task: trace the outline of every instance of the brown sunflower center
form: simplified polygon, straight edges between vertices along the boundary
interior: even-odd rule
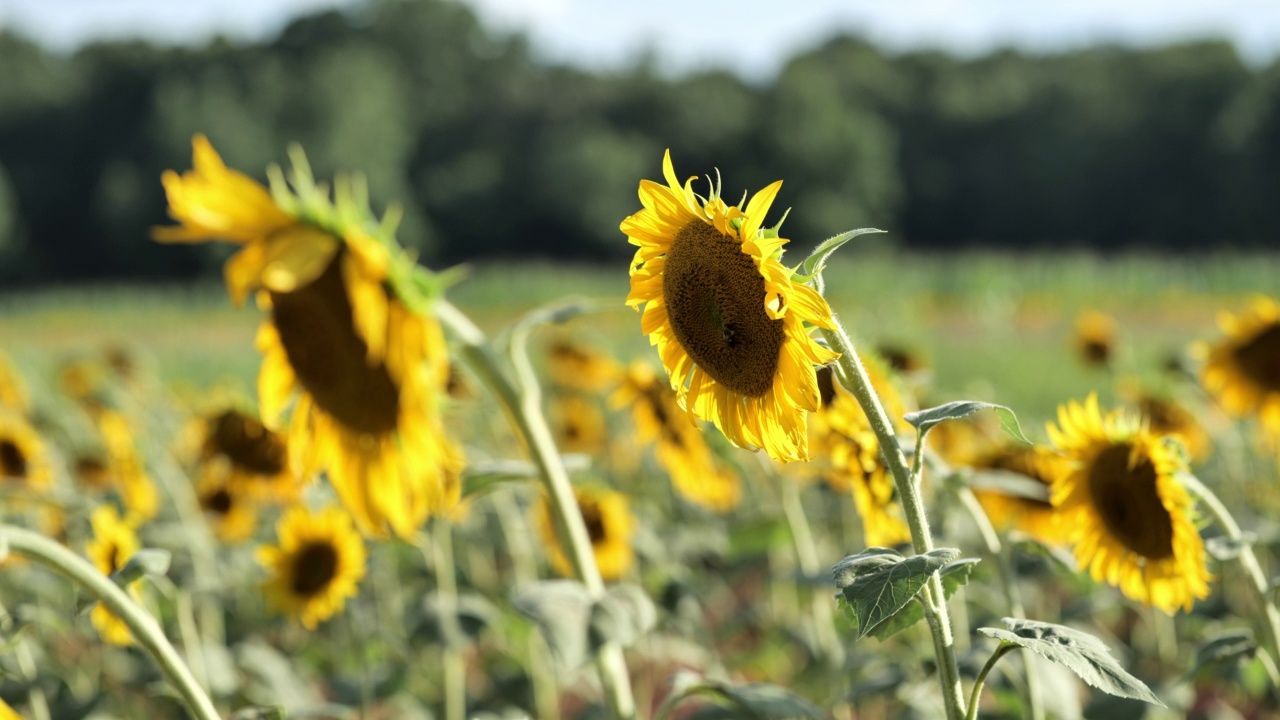
[[[319,407],[351,430],[371,434],[389,433],[396,428],[399,412],[399,392],[384,364],[370,365],[367,359],[367,345],[354,328],[352,306],[340,271],[344,254],[340,251],[321,275],[309,285],[288,293],[272,293],[273,319],[290,364],[299,379]]]
[[[1128,549],[1149,560],[1158,560],[1173,556],[1173,533],[1172,520],[1158,493],[1156,469],[1148,456],[1142,454],[1131,463],[1132,446],[1127,444],[1109,446],[1095,458],[1088,472],[1089,487],[1093,503],[1108,531]]]
[[[1246,343],[1235,350],[1235,358],[1242,371],[1251,379],[1260,386],[1271,392],[1280,392],[1280,321],[1268,326]]]
[[[79,479],[91,488],[99,490],[108,486],[110,481],[109,468],[102,458],[92,456],[81,456],[75,459],[75,470]]]
[[[747,397],[761,397],[771,390],[785,336],[784,321],[771,319],[765,310],[766,282],[749,254],[743,251],[740,242],[700,220],[694,220],[677,233],[667,253],[663,281],[663,294],[670,322],[677,340],[692,359],[719,384]]]
[[[109,575],[116,572],[122,568],[122,561],[120,548],[115,542],[109,544],[106,555],[107,561],[107,574]]]
[[[269,430],[259,421],[238,411],[228,410],[215,418],[209,442],[211,450],[223,454],[238,466],[262,475],[275,475],[284,470],[286,461],[286,447],[280,436]]]
[[[1089,364],[1098,365],[1108,365],[1111,354],[1111,346],[1108,341],[1097,339],[1085,339],[1082,344],[1081,348],[1085,359]]]
[[[25,478],[27,473],[27,459],[22,451],[15,442],[9,439],[0,439],[0,476],[11,478]]]
[[[606,537],[606,530],[602,514],[599,507],[593,503],[583,503],[580,508],[589,537],[593,546],[603,543]]]
[[[231,511],[234,501],[230,492],[225,488],[219,488],[219,489],[201,499],[201,504],[204,509],[219,516],[223,516],[227,514]]]
[[[833,369],[829,365],[818,368],[816,376],[822,408],[830,408],[835,400],[836,396],[834,373]]]
[[[294,559],[291,589],[297,596],[310,597],[325,589],[336,578],[339,556],[337,550],[330,542],[309,542],[297,552]]]

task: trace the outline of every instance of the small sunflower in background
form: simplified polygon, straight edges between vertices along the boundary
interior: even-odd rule
[[[691,178],[681,187],[667,152],[662,163],[666,186],[642,179],[639,191],[644,209],[622,221],[621,229],[638,248],[632,262],[628,305],[643,310],[641,326],[656,348],[684,407],[697,417],[714,423],[735,446],[763,450],[781,463],[809,459],[806,416],[820,406],[814,369],[837,356],[812,338],[807,324],[831,329],[834,320],[825,299],[810,287],[792,280],[792,271],[779,262],[786,239],[762,225],[782,181],[764,187],[744,207],[727,205],[714,184],[707,199],[694,193]]]
[[[211,485],[221,485],[253,499],[286,503],[296,501],[302,487],[289,466],[287,439],[285,435],[266,427],[256,418],[236,409],[225,409],[211,414],[199,422],[198,433],[201,437],[199,453],[201,478],[209,477]]]
[[[0,481],[11,487],[18,487],[37,492],[47,489],[53,480],[45,446],[37,433],[20,415],[0,410]]]
[[[154,484],[148,473],[142,456],[138,449],[136,436],[128,419],[118,411],[101,408],[94,418],[105,449],[108,471],[114,488],[118,493],[132,523],[136,524],[153,518],[159,512],[159,497]]]
[[[630,511],[626,497],[621,493],[595,486],[574,487],[575,499],[583,518],[601,576],[607,581],[616,581],[627,573],[634,563],[634,553],[631,542],[635,521]],[[569,577],[574,575],[572,563],[562,547],[559,539],[550,499],[544,493],[536,510],[536,521],[544,540],[552,566],[559,574]]]
[[[825,479],[834,490],[850,494],[863,525],[864,543],[868,546],[891,546],[910,541],[910,531],[904,519],[901,507],[895,502],[895,486],[881,457],[879,443],[856,399],[837,382],[831,367],[824,367],[817,372],[822,406],[813,421],[814,444],[818,456],[826,460]],[[869,374],[886,407],[901,407],[900,400],[885,376],[877,371],[874,375],[868,366]]]
[[[1093,309],[1080,313],[1075,322],[1075,336],[1074,340],[1078,355],[1085,364],[1092,367],[1110,368],[1115,355],[1117,330],[1114,318]]]
[[[564,452],[591,454],[597,454],[607,446],[608,434],[604,415],[598,403],[578,395],[558,394],[552,400],[551,414],[554,419],[557,432],[557,445]]]
[[[354,597],[366,572],[366,549],[348,514],[338,507],[329,507],[314,513],[305,507],[295,506],[284,513],[276,527],[278,545],[259,547],[258,559],[271,575],[263,587],[268,604],[275,610],[296,618],[308,629],[340,612],[348,599]]]
[[[1141,424],[1138,418],[1117,409],[1103,418],[1094,394],[1082,405],[1074,401],[1058,409],[1058,425],[1048,425],[1049,438],[1070,463],[1052,484],[1051,501],[1063,514],[1063,521],[1070,527],[1075,557],[1082,568],[1088,568],[1093,578],[1119,588],[1127,596],[1173,615],[1179,609],[1190,610],[1195,600],[1207,597],[1209,590],[1204,544],[1193,519],[1193,499],[1176,477],[1187,469],[1181,452]]]
[[[550,346],[548,352],[548,371],[552,382],[561,387],[591,393],[603,391],[616,380],[619,373],[618,364],[607,355],[587,346],[579,344],[565,338],[557,338]]]
[[[77,358],[62,363],[57,372],[57,384],[62,393],[79,404],[92,414],[106,405],[104,396],[108,385],[107,369],[102,365],[89,358]]]
[[[264,356],[258,383],[263,423],[274,428],[292,400],[289,444],[295,467],[307,480],[323,470],[361,529],[373,535],[410,537],[431,513],[442,510],[445,480],[461,457],[446,437],[439,412],[449,367],[443,332],[428,310],[430,292],[439,282],[410,259],[394,241],[394,223],[378,222],[369,210],[364,185],[357,179],[338,178],[332,202],[326,189],[316,185],[302,157],[295,158],[292,190],[274,167],[272,191],[245,175],[228,168],[204,136],[195,136],[193,170],[181,175],[169,170],[161,177],[177,227],[157,228],[154,238],[163,242],[201,242],[220,238],[243,246],[223,268],[230,296],[239,304],[254,290],[271,317],[260,326],[256,345]]]
[[[113,504],[104,504],[94,510],[90,520],[94,536],[85,546],[86,555],[100,573],[109,576],[125,567],[130,558],[141,548],[133,525],[122,520]],[[91,611],[91,621],[106,642],[119,646],[127,646],[133,642],[132,636],[126,624],[99,602]],[[131,593],[137,591],[131,587]]]
[[[1280,303],[1270,298],[1258,296],[1239,314],[1221,313],[1218,322],[1224,337],[1215,344],[1199,348],[1205,359],[1200,375],[1202,385],[1219,400],[1226,411],[1236,416],[1256,416],[1269,434],[1280,438]]]
[[[975,488],[974,494],[994,526],[1000,530],[1018,530],[1046,545],[1059,546],[1069,543],[1072,528],[1064,520],[1064,515],[1051,503],[1049,491],[1056,478],[1068,470],[1068,460],[1045,447],[1007,443],[1002,446],[976,459],[971,466],[978,470],[993,470],[1013,473],[1044,485],[1044,499],[1004,493],[993,489]]]
[[[700,427],[679,408],[677,395],[646,363],[636,362],[629,367],[609,400],[615,408],[630,408],[640,443],[653,445],[656,460],[667,472],[676,491],[687,501],[717,512],[725,512],[737,506],[742,496],[741,478],[716,457]]]
[[[1201,462],[1212,453],[1212,442],[1208,433],[1192,412],[1172,398],[1154,395],[1143,392],[1138,395],[1134,402],[1138,411],[1153,433],[1177,438],[1187,452],[1189,459],[1194,462]]]
[[[0,410],[4,410],[24,416],[30,410],[29,397],[26,386],[21,374],[6,354],[0,351]]]
[[[196,494],[199,505],[209,520],[219,540],[225,543],[239,543],[249,538],[255,530],[257,521],[257,511],[253,497],[243,488],[229,482],[226,478],[215,475],[204,475],[196,485]]]

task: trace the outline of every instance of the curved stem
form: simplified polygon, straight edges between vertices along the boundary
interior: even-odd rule
[[[1251,581],[1251,585],[1264,612],[1269,636],[1270,650],[1275,658],[1280,651],[1280,613],[1269,598],[1270,584],[1250,544],[1241,542],[1238,558],[1239,563]],[[1215,494],[1193,475],[1184,474],[1179,477],[1186,488],[1204,504],[1229,539],[1239,542],[1245,538],[1243,532],[1231,513]]]
[[[505,407],[513,424],[524,439],[532,460],[537,467],[551,503],[561,537],[567,539],[566,548],[577,577],[594,597],[601,597],[606,590],[594,557],[591,542],[567,472],[541,409],[539,388],[523,348],[529,327],[517,327],[513,333],[513,362],[524,381],[519,388],[509,380],[488,345],[486,336],[466,315],[445,300],[439,299],[433,305],[437,317],[459,342],[462,356],[477,375]],[[635,717],[636,710],[622,648],[615,643],[606,643],[599,652],[597,661],[612,717],[616,720],[629,720]]]
[[[5,524],[0,524],[0,544],[31,558],[67,576],[95,597],[109,610],[126,624],[138,644],[151,656],[165,676],[178,692],[191,714],[198,720],[220,720],[216,709],[168,640],[157,622],[131,599],[126,592],[96,570],[88,561],[43,535]]]
[[[920,466],[913,472],[908,467],[892,425],[844,328],[835,318],[832,330],[823,329],[822,333],[833,349],[840,353],[836,366],[841,383],[857,398],[879,443],[882,456],[893,477],[911,533],[913,548],[918,555],[933,550],[933,541],[919,490]],[[941,687],[948,718],[958,720],[964,715],[964,703],[948,610],[939,576],[935,572],[924,590],[925,615],[934,641]]]
[[[978,674],[973,686],[966,715],[966,720],[976,720],[981,693],[984,687],[986,679],[992,669],[1001,657],[1017,645],[1002,642],[996,649]]]

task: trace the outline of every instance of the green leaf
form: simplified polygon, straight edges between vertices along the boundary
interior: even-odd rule
[[[654,603],[638,586],[631,584],[619,584],[610,587],[608,592],[592,606],[588,627],[588,638],[591,649],[595,651],[608,642],[615,642],[624,647],[631,646],[657,623],[657,613]]]
[[[808,282],[825,269],[826,260],[833,252],[850,240],[861,235],[882,233],[886,231],[872,228],[861,228],[842,233],[826,240],[816,247],[802,265],[803,273],[798,275],[794,279],[801,282]]]
[[[963,418],[984,409],[994,409],[999,416],[1002,429],[1014,439],[1026,444],[1031,444],[1022,431],[1015,414],[1010,408],[998,404],[976,401],[954,401],[935,407],[907,414],[904,419],[910,424],[917,428],[921,442],[930,429],[941,422]]]
[[[689,698],[701,696],[736,710],[731,716],[745,720],[821,720],[826,717],[820,708],[782,687],[766,683],[756,683],[736,685],[709,679],[687,671],[681,671],[674,676],[671,683],[673,691],[655,717],[667,719],[681,702]]]
[[[581,666],[589,659],[588,625],[593,603],[589,592],[583,584],[573,580],[552,580],[534,583],[519,590],[513,599],[514,607],[538,626],[554,656],[564,669],[571,670]]]
[[[462,497],[471,498],[493,490],[505,483],[539,478],[539,470],[537,465],[529,461],[516,459],[499,459],[470,463],[463,473],[462,482]],[[590,465],[591,460],[589,456],[580,454],[568,454],[560,456],[567,471],[574,472],[587,469]]]
[[[168,551],[159,549],[142,549],[133,554],[126,563],[124,567],[112,574],[112,580],[122,586],[129,585],[145,576],[156,577],[162,577],[168,572],[171,562],[171,555]]]
[[[1161,706],[1165,706],[1144,683],[1124,670],[1111,655],[1108,647],[1093,635],[1061,625],[1017,618],[1004,618],[1003,622],[1008,629],[980,628],[978,633],[1026,648],[1047,659],[1068,668],[1090,686],[1117,697],[1135,699]]]
[[[1206,666],[1244,659],[1250,659],[1255,656],[1258,644],[1250,630],[1245,627],[1226,631],[1201,643],[1197,648],[1193,665],[1188,675],[1193,675]]]
[[[243,708],[237,711],[231,716],[231,720],[285,720],[288,716],[284,708],[279,706],[272,707],[255,707]]]
[[[911,602],[933,574],[957,558],[961,551],[953,548],[936,549],[925,554],[904,558],[894,551],[883,548],[871,548],[858,555],[847,557],[834,567],[833,576],[853,621],[859,638],[864,637]]]
[[[1205,544],[1206,550],[1216,559],[1223,562],[1234,560],[1239,557],[1240,553],[1244,548],[1253,544],[1257,539],[1256,534],[1245,530],[1240,538],[1232,538],[1221,536],[1208,539]]]
[[[1046,503],[1050,502],[1048,486],[1043,482],[1035,480],[1023,474],[1010,471],[990,469],[983,469],[970,472],[967,484],[971,489],[990,491],[1009,496]]]
[[[908,603],[907,605],[873,630],[871,634],[879,640],[884,640],[919,622],[924,616],[923,607],[918,603]],[[981,561],[977,558],[961,558],[948,564],[938,572],[946,598],[950,598],[957,590],[968,582],[976,565]]]

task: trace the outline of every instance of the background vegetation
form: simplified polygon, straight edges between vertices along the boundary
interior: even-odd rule
[[[783,204],[795,207],[786,229],[801,248],[840,229],[863,225],[893,229],[889,241],[913,249],[1086,247],[1176,250],[1277,247],[1280,211],[1280,65],[1251,69],[1226,42],[1199,42],[1154,49],[1102,47],[1055,55],[1002,52],[970,60],[930,51],[893,55],[855,37],[841,37],[792,59],[774,79],[755,85],[722,71],[667,78],[644,64],[622,73],[603,73],[539,62],[521,36],[501,36],[484,28],[467,7],[441,0],[384,0],[349,14],[331,12],[298,19],[268,43],[241,45],[218,41],[197,49],[120,42],[88,46],[69,56],[56,55],[13,33],[0,34],[0,279],[10,286],[56,281],[215,277],[225,248],[152,248],[147,229],[164,221],[160,172],[189,166],[191,134],[206,131],[233,167],[261,168],[292,141],[302,142],[320,174],[357,167],[368,173],[376,205],[395,199],[406,205],[404,240],[418,244],[428,262],[530,257],[620,260],[630,254],[616,223],[635,208],[635,179],[657,175],[661,150],[670,145],[682,174],[721,169],[729,195],[785,177]]]

